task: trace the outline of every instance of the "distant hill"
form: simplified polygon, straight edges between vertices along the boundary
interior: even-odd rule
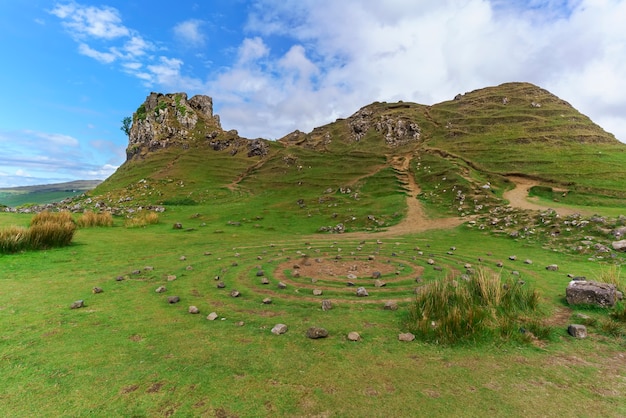
[[[540,185],[536,191],[546,198],[577,205],[621,207],[626,206],[626,146],[563,100],[540,87],[527,83],[507,83],[458,95],[450,100],[431,106],[407,102],[375,102],[360,109],[351,116],[314,129],[308,133],[296,131],[276,141],[241,138],[235,130],[223,131],[209,96],[195,96],[188,100],[186,93],[161,94],[152,92],[133,115],[126,161],[114,174],[88,194],[99,208],[150,205],[203,205],[222,210],[232,204],[293,217],[299,221],[328,225],[350,222],[352,228],[363,229],[392,224],[407,212],[404,196],[415,194],[430,216],[470,215],[489,212],[491,208],[505,203],[504,192],[512,188],[512,178],[527,177]]]
[[[0,189],[0,205],[14,207],[29,204],[43,204],[57,202],[69,197],[72,197],[84,193],[97,187],[103,181],[99,180],[80,180],[70,182],[29,186],[24,186]]]

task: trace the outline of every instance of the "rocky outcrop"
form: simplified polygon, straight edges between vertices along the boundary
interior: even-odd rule
[[[588,305],[594,305],[602,307],[610,307],[614,306],[618,297],[618,293],[616,288],[613,284],[582,280],[572,280],[569,284],[566,290],[566,297],[568,304],[573,305],[581,304]]]
[[[147,153],[173,146],[188,147],[191,143],[201,141],[208,137],[216,137],[223,132],[220,123],[219,117],[213,114],[213,106],[211,97],[200,95],[194,96],[188,100],[186,93],[163,94],[152,92],[133,114],[133,119],[129,134],[129,144],[127,150],[127,160],[143,156]]]
[[[392,147],[396,147],[410,143],[419,140],[421,135],[421,129],[415,121],[403,116],[399,116],[393,113],[377,115],[368,107],[364,107],[348,119],[348,123],[351,133],[352,139],[357,142],[364,138],[368,131],[372,128],[383,137],[387,146]]]

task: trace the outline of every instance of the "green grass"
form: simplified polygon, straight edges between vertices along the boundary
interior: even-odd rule
[[[79,229],[70,247],[0,256],[3,337],[0,342],[3,378],[0,383],[2,415],[187,416],[230,414],[239,416],[327,414],[345,416],[383,414],[401,416],[407,409],[425,411],[430,415],[481,415],[487,401],[496,415],[526,416],[539,408],[549,416],[555,402],[562,406],[557,413],[614,416],[626,413],[620,397],[623,375],[605,373],[616,368],[616,353],[623,351],[623,337],[573,341],[560,326],[551,332],[558,336],[541,349],[524,342],[447,348],[421,343],[401,343],[396,340],[412,298],[418,266],[424,283],[436,282],[465,262],[493,269],[497,261],[504,260],[503,278],[517,269],[528,285],[540,290],[547,311],[563,306],[565,270],[588,276],[604,267],[592,262],[463,228],[380,240],[332,236],[291,238],[283,233],[282,217],[267,213],[260,229],[249,221],[229,228],[222,220],[235,217],[243,209],[232,205],[216,209],[181,206],[169,208],[156,225],[128,229],[116,218],[113,227]],[[339,253],[348,259],[375,253],[378,260],[407,265],[402,274],[385,277],[389,287],[376,291],[369,280],[360,278],[372,293],[369,300],[359,300],[342,285],[324,295],[334,301],[334,308],[326,313],[320,310],[321,299],[311,297],[307,280],[290,282],[286,290],[276,289],[278,265],[297,261],[300,253],[332,259]],[[327,327],[331,336],[324,340],[306,340],[304,333],[312,325]],[[386,311],[381,308],[387,298],[401,298],[399,311]],[[281,337],[268,332],[279,321],[288,325],[289,331]],[[254,275],[259,265],[272,280],[265,288]],[[2,223],[24,223],[24,216],[1,214]],[[513,254],[535,260],[532,266],[506,260]],[[349,331],[359,331],[363,340],[355,344],[346,340]],[[445,270],[438,273],[425,261],[432,256]],[[562,272],[546,272],[543,266],[555,262],[562,266]],[[86,308],[70,310],[69,305],[75,300],[84,299]],[[226,320],[208,321],[204,317],[213,310]],[[166,296],[180,295],[180,304],[168,305]],[[190,304],[200,307],[200,316],[186,313]],[[585,363],[562,364],[571,357],[585,358]],[[226,289],[216,289],[216,274],[226,283]],[[236,288],[243,296],[233,300],[227,292]],[[160,284],[169,288],[164,295],[153,292]],[[579,400],[576,407],[565,401],[575,395]],[[184,230],[172,230],[173,222],[182,222]],[[90,292],[95,285],[105,289],[100,295]],[[272,305],[260,304],[265,296],[272,296]],[[522,390],[523,396],[511,397],[510,392]],[[176,281],[167,281],[167,275],[177,275]],[[458,247],[451,256],[448,252],[451,245]],[[296,232],[298,224],[286,229]]]

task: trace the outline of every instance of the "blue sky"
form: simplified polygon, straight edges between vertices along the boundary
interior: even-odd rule
[[[0,53],[2,57],[0,117],[0,187],[40,184],[81,179],[104,179],[124,162],[127,139],[120,129],[122,117],[130,116],[151,91],[210,95],[225,129],[237,129],[243,137],[277,139],[297,129],[305,131],[349,115],[372,101],[412,101],[429,105],[452,98],[455,94],[510,81],[530,81],[561,97],[621,140],[626,142],[626,33],[623,29],[626,0],[298,0],[99,0],[69,1],[29,0],[0,2]]]

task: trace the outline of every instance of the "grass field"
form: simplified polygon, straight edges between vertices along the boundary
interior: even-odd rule
[[[485,416],[622,416],[626,414],[624,336],[608,336],[599,326],[590,328],[590,338],[575,341],[565,333],[572,314],[563,299],[568,273],[593,277],[608,266],[461,227],[455,229],[385,239],[320,235],[297,237],[297,228],[282,225],[278,219],[260,227],[245,222],[236,227],[227,225],[214,208],[178,206],[161,215],[160,223],[143,228],[124,228],[121,218],[112,227],[79,229],[71,246],[59,249],[0,256],[0,315],[3,331],[0,347],[2,362],[0,410],[3,416],[266,416]],[[503,276],[519,270],[522,278],[540,292],[543,315],[553,327],[552,337],[537,344],[507,341],[450,347],[420,342],[398,342],[418,274],[425,283],[437,280],[469,263],[495,269],[496,261],[504,261]],[[345,287],[345,275],[324,283],[311,283],[310,277],[293,278],[291,263],[302,263],[302,255],[338,262],[337,254],[345,261],[364,262],[370,253],[397,272],[383,275],[389,286],[377,290],[367,276],[357,280],[371,292],[367,300],[354,296],[354,288]],[[321,326],[330,331],[328,339],[308,340],[304,334],[309,326]],[[2,214],[0,224],[28,224],[29,216]],[[287,334],[276,336],[269,331],[278,322],[289,326]],[[388,299],[400,300],[397,312],[382,309]],[[581,311],[602,321],[608,315],[601,310]],[[331,311],[320,310],[324,297],[334,302]],[[361,342],[347,341],[350,331],[360,332]],[[271,283],[263,286],[256,272],[261,269]],[[82,298],[86,307],[72,310],[69,305]],[[426,263],[428,257],[444,268],[438,272]],[[546,272],[545,264],[559,264],[559,272]],[[199,307],[199,316],[187,313],[190,304]],[[324,296],[312,296],[312,288],[323,287]],[[220,315],[216,322],[204,319],[211,311]],[[182,300],[170,305],[166,297],[176,295]],[[279,276],[286,281],[287,289],[278,289]],[[237,299],[228,294],[234,288],[242,293]],[[183,230],[172,229],[173,222],[182,222]],[[227,287],[217,289],[216,275]],[[272,298],[272,305],[261,304],[264,297]],[[103,293],[92,294],[95,286],[103,288]],[[168,292],[154,292],[162,284]],[[519,261],[507,260],[514,253]]]

